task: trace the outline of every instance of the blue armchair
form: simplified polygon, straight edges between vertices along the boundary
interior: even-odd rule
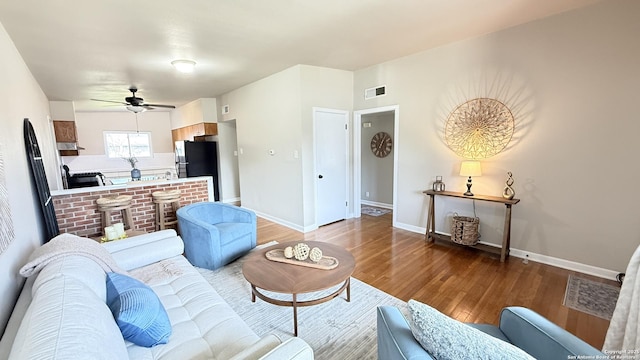
[[[570,359],[579,356],[594,358],[605,358],[604,354],[583,341],[530,309],[519,307],[507,307],[502,310],[498,327],[487,324],[466,324],[494,337],[512,344],[537,359]],[[414,337],[407,321],[398,308],[389,306],[379,306],[377,313],[377,329],[378,359],[382,360],[391,359],[433,359],[430,353],[426,351]]]
[[[176,211],[180,233],[185,245],[185,257],[195,266],[210,269],[215,269],[226,265],[249,251],[256,246],[256,216],[254,212],[236,206],[215,202],[203,202],[184,206]]]

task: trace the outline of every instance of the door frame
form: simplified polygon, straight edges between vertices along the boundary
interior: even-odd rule
[[[350,133],[349,118],[350,112],[346,110],[333,109],[318,107],[312,107],[313,116],[313,179],[314,215],[314,224],[313,229],[318,228],[318,193],[317,148],[316,133],[317,113],[322,112],[343,115],[345,119],[345,124],[348,126],[344,133],[345,139],[345,184],[344,182],[346,196],[345,201],[349,202],[350,197],[351,198],[349,189],[350,179],[349,175],[350,171],[349,160],[351,155],[350,146]],[[345,206],[345,219],[350,218],[349,206]]]
[[[361,215],[361,168],[362,164],[361,159],[361,145],[362,141],[361,137],[362,115],[393,111],[394,112],[393,161],[393,176],[392,199],[392,226],[396,227],[397,219],[397,190],[399,143],[399,105],[386,106],[360,110],[354,111],[354,122],[353,126],[354,130],[353,149],[354,147],[353,175],[354,181],[352,199],[354,217],[359,218]]]

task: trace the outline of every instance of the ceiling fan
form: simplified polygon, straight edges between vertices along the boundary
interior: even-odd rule
[[[113,101],[108,100],[92,99],[90,100],[97,101],[115,103],[119,104],[126,105],[127,110],[138,113],[156,108],[169,108],[173,109],[176,107],[172,105],[150,104],[144,104],[144,98],[136,97],[136,92],[139,90],[135,87],[131,87],[129,90],[133,95],[129,97],[125,97],[125,102]]]

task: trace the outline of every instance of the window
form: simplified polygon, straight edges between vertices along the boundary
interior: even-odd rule
[[[105,150],[108,158],[151,157],[152,152],[151,139],[151,132],[145,132],[129,133],[125,132],[104,132]]]

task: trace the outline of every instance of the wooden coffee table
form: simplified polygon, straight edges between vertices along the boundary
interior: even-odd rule
[[[337,297],[346,289],[346,300],[350,303],[350,277],[355,267],[355,260],[349,251],[338,246],[323,242],[311,241],[304,241],[310,248],[317,247],[322,250],[323,255],[338,258],[339,264],[336,268],[329,270],[317,269],[303,266],[271,261],[266,258],[265,253],[273,249],[283,249],[288,246],[293,246],[301,241],[276,244],[266,248],[257,250],[248,256],[243,265],[243,275],[251,285],[252,295],[252,302],[255,302],[257,297],[269,303],[280,306],[289,306],[293,308],[294,336],[298,336],[297,315],[297,307],[317,305]],[[313,299],[301,301],[297,300],[299,294],[313,293],[341,284],[343,285],[329,295],[323,295]],[[277,293],[292,294],[292,301],[275,299],[264,294],[259,289]]]

